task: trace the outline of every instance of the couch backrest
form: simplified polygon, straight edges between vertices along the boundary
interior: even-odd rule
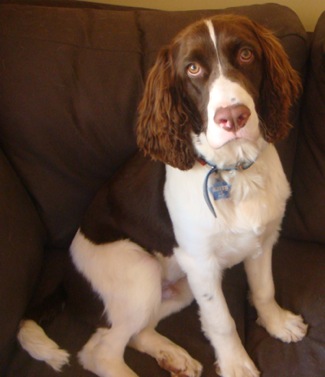
[[[0,54],[1,58],[0,143],[30,192],[48,229],[50,244],[57,247],[65,247],[78,226],[85,207],[99,186],[112,172],[135,148],[133,133],[137,103],[143,86],[141,71],[141,47],[134,12],[105,11],[93,9],[77,9],[61,7],[48,7],[17,5],[5,5],[1,7],[0,20],[1,30]]]
[[[48,230],[48,244],[53,247],[67,247],[80,222],[83,212],[97,189],[135,149],[133,129],[136,118],[136,110],[143,88],[144,79],[160,47],[165,44],[182,28],[193,21],[215,14],[221,11],[163,12],[104,7],[82,7],[71,2],[56,6],[40,6],[0,4],[0,144],[30,193]],[[298,18],[290,9],[277,5],[268,4],[236,8],[225,11],[244,14],[272,29],[279,38],[287,51],[294,67],[304,73],[307,54],[307,40],[305,32]],[[293,132],[290,138],[280,147],[288,176],[291,177],[297,132]]]

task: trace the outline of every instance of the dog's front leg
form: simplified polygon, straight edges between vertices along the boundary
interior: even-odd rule
[[[211,342],[215,350],[218,366],[217,371],[224,377],[255,377],[259,376],[259,372],[245,350],[237,333],[235,323],[229,312],[222,290],[221,282],[222,278],[222,271],[215,258],[204,258],[193,256],[180,249],[175,252],[180,265],[187,274],[189,283],[200,309],[202,328],[204,332]]]
[[[293,314],[289,311],[282,309],[275,300],[275,292],[272,273],[272,240],[269,245],[265,243],[261,253],[258,257],[248,258],[244,263],[251,292],[251,299],[258,312],[258,324],[262,325],[271,335],[287,343],[300,341],[305,336],[308,327],[303,321],[302,316]]]

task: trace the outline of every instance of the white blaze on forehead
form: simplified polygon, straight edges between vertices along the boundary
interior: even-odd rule
[[[217,44],[215,32],[212,21],[210,20],[205,20],[205,25],[206,23],[209,33],[210,37],[215,47],[216,48],[217,48]]]
[[[215,30],[213,24],[211,20],[205,20],[205,23],[208,29],[210,37],[216,50],[216,52],[218,63],[220,74],[222,74],[222,68],[220,59],[218,50],[217,41]]]

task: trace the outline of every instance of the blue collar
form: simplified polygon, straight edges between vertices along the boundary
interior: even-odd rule
[[[198,162],[202,165],[207,165],[211,168],[210,169],[205,178],[203,188],[203,192],[205,201],[208,207],[215,218],[217,218],[217,216],[214,208],[211,202],[211,200],[209,196],[209,191],[208,186],[209,178],[212,174],[221,172],[226,171],[241,171],[246,170],[251,167],[254,163],[256,161],[240,161],[235,164],[227,166],[222,168],[218,168],[218,166],[207,161],[202,157],[198,157]]]

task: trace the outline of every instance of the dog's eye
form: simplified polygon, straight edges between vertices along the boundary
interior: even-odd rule
[[[191,64],[187,66],[187,74],[191,77],[195,77],[201,75],[202,71],[202,67],[197,63],[191,63]]]
[[[240,49],[238,56],[239,62],[242,64],[246,64],[251,63],[254,59],[254,54],[252,50],[248,48],[245,47],[245,48]]]

